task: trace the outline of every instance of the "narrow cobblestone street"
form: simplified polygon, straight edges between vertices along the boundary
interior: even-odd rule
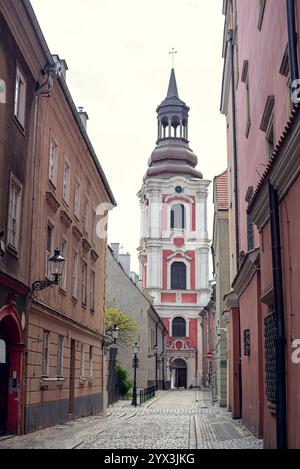
[[[98,416],[82,419],[33,434],[0,440],[0,449],[55,449],[182,449],[262,449],[262,442],[258,440],[238,421],[232,421],[230,414],[216,405],[212,405],[210,392],[194,391],[185,391],[159,392],[156,398],[135,410],[128,401],[121,401],[110,407],[106,416]]]

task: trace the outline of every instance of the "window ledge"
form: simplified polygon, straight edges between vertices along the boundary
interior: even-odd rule
[[[89,379],[88,377],[88,385],[90,385],[90,386],[94,384],[94,379],[90,377]]]
[[[64,384],[65,380],[64,378],[53,378],[41,377],[40,386],[41,389],[48,389],[49,384],[57,384],[55,385],[61,386]]]
[[[86,378],[81,377],[79,381],[79,385],[82,386],[84,386],[86,384],[87,380]]]
[[[17,260],[19,257],[19,255],[17,250],[10,244],[8,244],[7,247],[7,252],[11,255],[15,257]]]

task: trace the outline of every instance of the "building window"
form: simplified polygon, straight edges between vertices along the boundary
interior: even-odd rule
[[[50,332],[48,331],[44,331],[43,337],[43,341],[42,370],[42,377],[49,377],[49,366],[50,346]]]
[[[21,214],[22,188],[21,184],[11,173],[10,179],[9,200],[8,215],[7,238],[7,244],[11,247],[17,252],[19,247],[20,228]]]
[[[244,355],[246,356],[250,356],[251,354],[251,347],[250,338],[251,336],[250,331],[249,329],[244,331]]]
[[[186,336],[186,321],[182,318],[176,318],[173,320],[172,327],[172,337],[179,338],[185,338]]]
[[[46,231],[46,265],[45,272],[46,278],[50,278],[51,276],[51,272],[50,268],[49,259],[53,256],[54,246],[54,228],[53,224],[49,221],[48,220]]]
[[[24,76],[18,67],[17,68],[16,73],[15,96],[14,111],[14,115],[17,120],[24,130],[25,126],[26,103],[26,81]]]
[[[69,164],[65,159],[64,163],[63,182],[63,198],[66,203],[69,204],[70,194],[70,166]]]
[[[82,269],[82,303],[85,307],[87,304],[87,264],[85,260],[83,260]]]
[[[264,321],[265,331],[265,370],[266,390],[267,400],[271,403],[276,403],[276,350],[275,345],[276,335],[276,331],[275,312],[266,317]]]
[[[270,159],[274,151],[275,147],[274,124],[274,112],[275,100],[274,96],[269,96],[267,99],[261,123],[260,128],[266,135],[266,150],[267,158]]]
[[[281,65],[279,72],[286,80],[287,105],[287,113],[289,119],[293,109],[292,96],[291,77],[290,73],[289,56],[289,50],[287,45],[285,52]]]
[[[77,299],[78,295],[78,270],[79,256],[77,252],[75,251],[73,251],[72,268],[72,297],[75,299]]]
[[[93,346],[90,346],[89,349],[89,379],[93,379]]]
[[[247,216],[247,235],[248,251],[250,251],[254,249],[254,229],[252,217],[249,213]]]
[[[96,233],[97,227],[97,214],[95,209],[93,209],[92,218],[92,240],[95,245],[97,238],[97,231]]]
[[[90,288],[90,308],[93,313],[95,309],[95,273],[92,269],[91,271]]]
[[[76,180],[75,187],[75,194],[74,209],[74,213],[77,219],[79,220],[80,218],[80,208],[81,190],[81,185],[79,180]]]
[[[66,291],[67,287],[67,267],[68,249],[68,245],[67,241],[63,238],[62,237],[61,246],[61,255],[65,260],[64,266],[61,278],[61,285],[60,285],[63,290]]]
[[[6,342],[0,337],[0,364],[7,364],[7,353]]]
[[[258,27],[259,31],[261,30],[262,26],[265,9],[266,0],[258,0]]]
[[[83,379],[84,379],[85,373],[85,346],[82,342],[81,346],[80,357],[80,378]]]
[[[187,288],[187,268],[184,262],[174,262],[171,267],[171,290],[186,290]]]
[[[63,360],[64,342],[64,336],[59,335],[58,338],[57,358],[57,377],[59,378],[63,378]]]
[[[57,163],[58,147],[57,145],[51,137],[50,142],[50,148],[49,167],[49,179],[51,183],[52,183],[54,187],[56,186],[57,172]]]
[[[85,194],[83,210],[83,227],[85,232],[88,233],[88,217],[89,199],[87,195],[88,194]]]
[[[180,204],[177,204],[172,207],[171,212],[171,219],[170,226],[171,224],[171,229],[185,229],[185,209],[184,205]]]
[[[251,112],[250,97],[249,76],[249,62],[245,61],[243,66],[242,77],[242,82],[245,83],[246,93],[246,118],[245,135],[247,139],[248,137],[250,132],[251,124]]]

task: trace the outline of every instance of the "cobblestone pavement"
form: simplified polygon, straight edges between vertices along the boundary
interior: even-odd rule
[[[95,449],[99,448],[108,449],[224,449],[262,449],[262,442],[258,440],[244,427],[240,421],[232,421],[230,414],[216,405],[212,405],[210,393],[201,391],[181,391],[159,392],[156,398],[135,409],[126,401],[121,401],[109,408],[106,416],[102,415],[82,419],[29,435],[5,439],[0,439],[0,449],[7,448],[17,448],[22,449],[31,448],[36,449],[40,448]]]

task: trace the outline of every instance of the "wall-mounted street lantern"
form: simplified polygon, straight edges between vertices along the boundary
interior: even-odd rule
[[[53,257],[49,258],[49,262],[51,274],[54,278],[54,280],[52,280],[46,279],[42,281],[39,280],[34,282],[32,287],[33,291],[40,291],[45,289],[53,285],[59,285],[59,280],[62,275],[64,266],[65,264],[65,260],[60,254],[60,250],[56,249]]]
[[[111,332],[111,334],[113,339],[113,343],[115,346],[119,337],[120,329],[116,326],[118,325],[114,325],[114,327]]]

